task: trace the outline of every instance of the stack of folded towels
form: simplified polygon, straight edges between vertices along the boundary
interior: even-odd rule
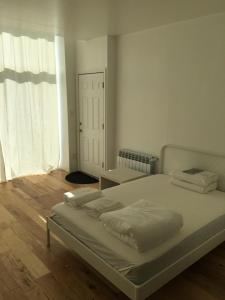
[[[90,217],[98,218],[101,214],[106,212],[111,211],[122,208],[122,204],[121,203],[108,198],[104,197],[103,193],[97,189],[93,188],[80,188],[73,191],[65,193],[64,196],[64,201],[66,204],[75,208],[81,208],[85,210]]]
[[[91,188],[81,188],[64,194],[64,200],[65,204],[70,206],[75,209],[81,209],[87,212],[88,215],[101,221],[105,229],[111,234],[118,239],[139,251],[142,252],[155,247],[164,242],[176,234],[183,225],[183,218],[179,213],[160,206],[150,200],[140,199],[124,208],[121,203],[111,199],[109,199],[99,190]]]
[[[187,189],[201,193],[207,193],[216,189],[218,185],[218,175],[215,173],[208,171],[193,168],[193,169],[186,170],[184,171],[180,170],[176,170],[171,173],[172,178],[171,182],[176,185]]]

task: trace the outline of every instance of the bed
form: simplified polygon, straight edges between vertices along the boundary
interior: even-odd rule
[[[135,300],[144,300],[163,285],[185,269],[225,240],[225,219],[224,168],[225,160],[223,156],[170,145],[168,145],[162,149],[161,158],[161,168],[162,174],[146,177],[138,180],[105,190],[104,194],[111,199],[121,201],[125,206],[141,198],[152,199],[156,202],[183,215],[184,225],[180,231],[172,238],[157,247],[142,253],[137,252],[111,235],[105,230],[100,222],[90,217],[81,209],[72,209],[63,202],[53,207],[51,216],[47,218],[48,243],[50,246],[50,230],[64,241],[67,245],[129,297]],[[204,166],[221,174],[219,189],[208,194],[200,194],[171,185],[168,173],[177,164],[181,167],[193,166],[193,162],[198,168]],[[220,160],[219,168],[214,160]]]

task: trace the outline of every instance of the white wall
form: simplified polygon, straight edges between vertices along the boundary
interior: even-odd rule
[[[188,21],[176,23],[158,28],[127,35],[123,35],[118,38],[117,51],[118,62],[117,83],[117,135],[116,140],[117,148],[125,147],[154,153],[158,155],[163,144],[172,143],[225,153],[225,140],[224,136],[225,130],[225,13]]]
[[[116,73],[117,67],[116,46],[117,48],[116,38],[108,35],[107,42],[107,63],[106,84],[107,82],[106,89],[106,112],[107,116],[106,125],[107,132],[106,137],[106,169],[110,169],[114,167],[116,156],[115,139],[116,117],[115,113],[116,95]]]
[[[77,41],[76,46],[76,72],[79,73],[93,72],[100,71],[104,71],[107,66],[107,36],[89,40],[83,40]]]
[[[75,50],[75,42],[69,37],[65,37],[65,55],[66,75],[67,97],[67,102],[68,108],[67,106],[68,114],[68,127],[69,149],[69,165],[70,171],[72,171],[76,170],[77,166],[76,157],[76,114],[75,99],[76,93],[75,82],[76,84],[75,77],[75,56],[74,58]]]
[[[55,36],[55,41],[56,45],[55,49],[56,61],[56,67],[57,87],[58,101],[59,123],[60,148],[60,155],[59,168],[64,170],[69,171],[70,167],[69,166],[69,148],[68,125],[68,109],[67,96],[66,79],[65,56],[65,47],[64,38],[61,36]]]
[[[106,116],[105,129],[107,133],[106,138],[106,156],[105,158],[106,168],[113,168],[115,154],[114,151],[115,145],[115,141],[114,137],[115,133],[114,127],[114,123],[115,87],[115,67],[116,63],[115,59],[116,39],[110,35],[101,37],[89,40],[81,40],[76,42],[75,52],[76,52],[75,58],[76,70],[76,74],[83,73],[97,72],[100,71],[105,72],[105,100]]]

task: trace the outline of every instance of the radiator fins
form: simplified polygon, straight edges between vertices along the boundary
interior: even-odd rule
[[[157,160],[157,158],[150,154],[135,151],[127,149],[120,149],[117,158],[117,166],[120,167],[125,167],[129,168],[145,173],[150,174],[154,174],[155,170],[155,164]]]

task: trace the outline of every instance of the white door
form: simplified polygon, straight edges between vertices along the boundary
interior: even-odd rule
[[[84,172],[98,177],[101,171],[104,166],[104,73],[96,73],[94,74],[87,74],[79,75],[79,108],[80,130],[80,151],[79,162],[80,170]]]

